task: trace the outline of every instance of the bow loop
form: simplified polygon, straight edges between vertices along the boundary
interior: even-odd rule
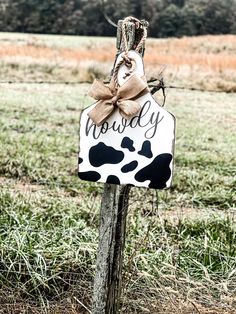
[[[92,85],[88,94],[90,96],[96,100],[107,99],[108,99],[114,96],[113,95],[111,89],[110,90],[109,86],[104,85],[104,84],[96,79],[95,79]]]
[[[142,94],[148,92],[148,89],[146,81],[135,74],[133,74],[126,80],[124,84],[116,89],[113,81],[107,86],[97,80],[95,80],[91,87],[89,95],[98,101],[95,106],[88,114],[88,115],[93,121],[99,127],[103,122],[107,120],[113,112],[117,106],[122,117],[128,119],[138,113],[141,107],[139,103],[134,100]]]

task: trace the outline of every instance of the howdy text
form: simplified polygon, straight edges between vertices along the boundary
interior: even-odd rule
[[[138,126],[142,128],[148,127],[144,135],[148,140],[154,137],[156,133],[158,124],[163,120],[164,116],[160,117],[160,112],[151,112],[150,114],[151,101],[146,101],[139,113],[139,115],[135,116],[129,120],[122,118],[120,122],[114,121],[110,124],[106,121],[98,128],[89,117],[86,124],[86,128],[85,132],[87,137],[91,131],[94,139],[98,139],[101,134],[105,134],[109,130],[113,130],[114,132],[123,133],[127,127],[134,128]]]

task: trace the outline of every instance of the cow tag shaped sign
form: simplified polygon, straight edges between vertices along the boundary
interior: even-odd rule
[[[175,135],[175,118],[172,114],[168,112],[155,101],[148,89],[134,99],[139,108],[137,113],[131,117],[127,117],[121,112],[122,106],[122,102],[114,106],[113,111],[104,122],[103,120],[100,125],[91,119],[93,110],[99,101],[85,109],[81,114],[80,129],[79,176],[82,180],[115,184],[128,184],[139,187],[147,187],[157,189],[163,189],[171,186],[173,171],[173,159]],[[118,69],[117,80],[120,88],[124,87],[124,84],[129,84],[129,91],[132,95],[132,88],[130,84],[134,78],[133,74],[143,79],[146,85],[144,74],[144,67],[142,58],[136,51],[130,50],[127,56],[135,62],[135,68],[131,74],[127,76],[129,70],[124,63]],[[122,60],[123,54],[121,52],[116,61],[116,65]],[[97,108],[98,117],[103,109]],[[136,84],[134,84],[133,89],[136,89]],[[133,104],[128,101],[129,106]]]

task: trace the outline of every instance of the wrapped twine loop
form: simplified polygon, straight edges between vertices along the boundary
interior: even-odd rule
[[[114,82],[116,83],[116,86],[118,86],[118,81],[117,77],[118,75],[118,71],[120,67],[124,62],[129,69],[129,71],[124,78],[125,78],[130,75],[134,71],[135,67],[135,63],[133,59],[128,56],[129,49],[128,45],[127,32],[127,26],[129,22],[131,22],[135,24],[135,28],[138,29],[142,29],[142,36],[138,44],[135,49],[136,52],[139,52],[141,50],[144,43],[147,37],[147,27],[144,26],[141,22],[141,21],[134,17],[130,16],[128,16],[123,20],[122,27],[122,39],[124,46],[124,55],[122,56],[122,60],[117,64],[114,70],[113,75]]]
[[[95,80],[91,87],[89,94],[92,97],[97,100],[95,107],[87,114],[97,126],[99,126],[108,119],[113,112],[118,107],[120,113],[123,118],[128,119],[132,117],[140,111],[141,106],[135,99],[148,92],[148,88],[146,80],[133,73],[136,65],[135,60],[128,56],[128,44],[126,27],[128,22],[134,22],[136,29],[141,28],[143,29],[142,37],[135,49],[138,53],[142,47],[147,35],[147,31],[146,29],[139,20],[133,17],[128,17],[124,19],[122,27],[122,38],[124,45],[124,52],[121,59],[115,67],[111,81],[108,86],[97,80]],[[124,79],[128,78],[121,87],[118,83],[118,73],[120,66],[124,63],[129,70],[125,74]]]
[[[135,51],[139,52],[141,49],[146,39],[147,35],[147,29],[141,22],[141,21],[131,16],[124,18],[122,25],[122,39],[124,44],[124,48],[125,54],[127,57],[128,59],[128,41],[126,36],[127,32],[127,30],[126,29],[129,22],[133,22],[135,24],[135,28],[138,29],[142,29],[143,33],[141,38],[136,48],[135,47]]]

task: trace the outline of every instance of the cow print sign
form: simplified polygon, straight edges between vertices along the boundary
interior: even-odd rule
[[[118,109],[104,122],[99,127],[94,123],[88,115],[89,111],[95,107],[96,103],[84,110],[81,115],[80,128],[79,179],[90,181],[117,184],[128,184],[139,187],[147,187],[157,189],[163,189],[171,186],[173,171],[173,159],[175,135],[175,120],[174,116],[163,108],[157,103],[149,92],[135,100],[140,104],[141,108],[139,112],[130,119],[126,119],[120,115]],[[141,77],[144,77],[144,70],[143,61],[140,55],[134,51],[129,51],[129,57],[135,60],[136,66],[134,72]],[[119,69],[118,76],[118,82],[120,86],[128,79],[125,74],[128,68],[123,64]],[[122,53],[117,58],[116,64],[122,59]]]

